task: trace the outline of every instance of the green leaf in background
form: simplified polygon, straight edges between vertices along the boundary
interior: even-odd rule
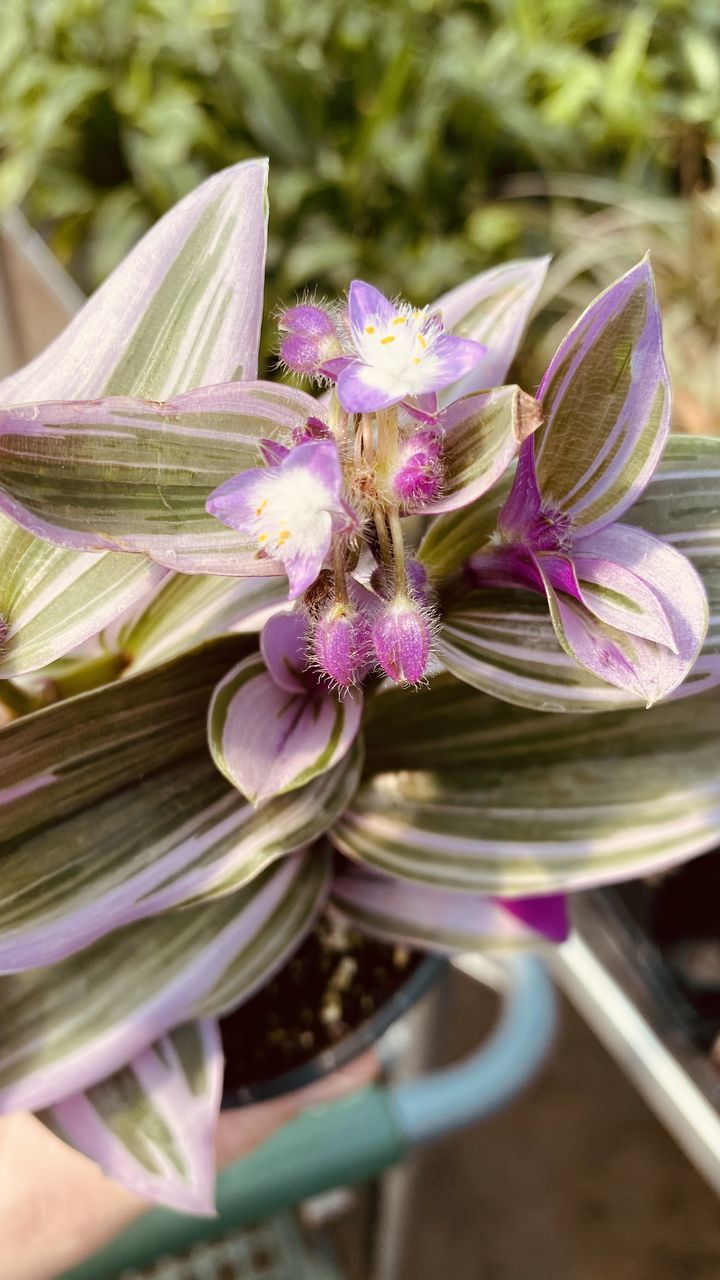
[[[711,848],[716,843],[720,808],[720,769],[716,728],[720,705],[720,690],[704,695],[700,717],[695,699],[668,701],[653,708],[588,715],[552,715],[513,708],[444,676],[429,691],[403,701],[392,691],[377,698],[367,730],[368,776],[353,805],[330,834],[338,848],[370,870],[424,884],[509,897],[575,890],[584,886],[649,874]]]

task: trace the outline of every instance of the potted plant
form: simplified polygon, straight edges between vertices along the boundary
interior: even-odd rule
[[[344,303],[299,302],[280,316],[280,358],[305,384],[256,380],[266,228],[266,164],[253,160],[215,175],[157,224],[48,351],[1,385],[0,493],[3,578],[2,878],[0,882],[0,1109],[31,1108],[116,1177],[153,1198],[194,1211],[212,1209],[211,1139],[223,1080],[218,1017],[248,1002],[308,937],[329,902],[343,928],[431,952],[538,945],[565,937],[564,894],[679,862],[713,844],[720,776],[714,728],[720,666],[706,600],[718,577],[718,441],[669,437],[670,395],[650,266],[645,260],[595,300],[559,345],[536,396],[504,382],[547,265],[544,260],[514,262],[483,274],[419,311],[355,280]]]

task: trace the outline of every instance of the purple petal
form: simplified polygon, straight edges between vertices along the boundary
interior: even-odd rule
[[[262,439],[259,443],[259,449],[266,466],[276,466],[281,464],[290,451],[289,447],[277,441]]]
[[[428,380],[425,392],[437,391],[447,386],[476,368],[486,353],[486,347],[470,339],[461,338],[449,333],[441,333],[432,344],[433,365],[437,368],[437,374]]]
[[[214,1211],[215,1166],[214,1141],[222,1091],[223,1053],[217,1021],[207,1019],[177,1029],[135,1056],[123,1069],[98,1084],[57,1102],[43,1118],[71,1145],[97,1163],[107,1176],[145,1198],[182,1212],[211,1215]]]
[[[337,357],[333,357],[323,362],[320,372],[325,376],[336,381],[341,373],[353,362],[354,358],[349,356],[341,356]]]
[[[302,613],[282,613],[270,618],[263,628],[260,639],[261,652],[267,668],[277,686],[291,693],[307,694],[309,686],[317,685],[317,680],[306,670],[308,662],[308,625],[306,616]]]
[[[574,325],[553,358],[537,394],[545,412],[545,422],[535,436],[535,461],[540,492],[589,532],[606,526],[638,499],[656,468],[670,428],[670,387],[663,354],[661,324],[649,262],[644,260],[597,298]]]
[[[517,919],[553,942],[560,943],[567,939],[570,929],[567,908],[567,898],[563,895],[550,895],[546,897],[534,897],[511,899],[497,899],[499,905]]]
[[[348,308],[350,323],[354,329],[362,330],[366,324],[374,320],[379,320],[383,322],[391,322],[398,314],[397,310],[387,298],[377,289],[373,286],[360,280],[355,280],[351,283],[348,295]]]
[[[406,388],[396,375],[386,371],[376,369],[354,360],[342,370],[337,381],[338,396],[343,407],[348,413],[368,413],[392,406],[400,401],[407,392]]]
[[[228,527],[241,532],[252,532],[256,522],[255,512],[258,504],[258,488],[266,481],[268,468],[254,468],[243,472],[227,480],[213,491],[207,501],[205,510]]]

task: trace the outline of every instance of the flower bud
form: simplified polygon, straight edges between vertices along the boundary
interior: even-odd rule
[[[347,687],[356,683],[368,661],[370,649],[370,636],[367,621],[349,605],[335,603],[331,608],[317,623],[314,635],[314,658],[321,671],[340,687]]]
[[[407,596],[399,596],[382,609],[373,620],[371,628],[372,641],[378,663],[388,677],[400,684],[415,684],[423,678],[427,667],[431,636],[429,625],[418,605]]]
[[[287,309],[277,323],[282,335],[280,357],[291,371],[309,376],[317,374],[324,361],[338,355],[341,349],[332,319],[326,311],[314,305],[303,304]]]
[[[331,435],[328,425],[320,419],[314,416],[309,416],[302,427],[296,427],[292,429],[292,440],[295,445],[301,444],[313,440],[329,439]]]
[[[438,432],[430,428],[416,433],[404,442],[397,467],[392,478],[392,486],[395,497],[404,506],[421,507],[439,496],[443,480],[442,457],[442,441]]]

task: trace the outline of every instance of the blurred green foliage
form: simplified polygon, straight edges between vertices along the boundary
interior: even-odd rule
[[[546,247],[542,222],[526,223],[521,203],[500,201],[506,177],[525,170],[605,174],[658,193],[694,187],[720,118],[720,5],[712,0],[414,0],[2,0],[0,31],[0,206],[20,201],[86,289],[102,279],[151,221],[208,173],[244,157],[266,152],[272,159],[269,305],[311,283],[333,292],[357,272],[417,298],[431,296],[493,260]]]

